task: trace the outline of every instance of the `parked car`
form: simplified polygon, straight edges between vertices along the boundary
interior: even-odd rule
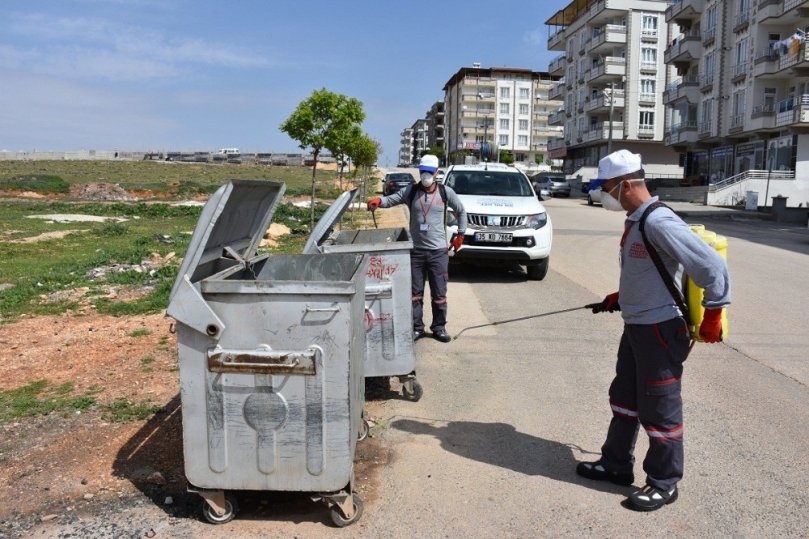
[[[547,188],[551,193],[552,196],[556,196],[569,197],[571,192],[571,188],[569,183],[564,175],[558,173],[540,172],[532,177],[532,182]]]
[[[535,176],[531,178],[532,184],[536,193],[541,197],[539,198],[545,197],[549,198],[553,196],[551,190],[551,182],[550,178],[546,177]]]
[[[411,173],[405,172],[388,172],[385,176],[383,182],[383,190],[382,192],[383,196],[388,196],[405,187],[415,182],[415,178]]]
[[[593,205],[596,203],[601,204],[602,191],[600,187],[595,188],[587,192],[587,199],[588,205]]]
[[[441,169],[438,169],[437,172],[435,180],[440,183],[443,183],[445,176],[445,171]]]
[[[527,176],[518,169],[499,163],[483,163],[474,165],[453,165],[448,168],[444,183],[455,191],[463,204],[467,214],[468,224],[463,245],[452,257],[452,261],[477,260],[493,263],[518,263],[525,266],[529,279],[542,280],[547,275],[552,241],[552,225],[550,217],[539,200]],[[457,224],[450,220],[447,227],[447,239],[457,232]]]

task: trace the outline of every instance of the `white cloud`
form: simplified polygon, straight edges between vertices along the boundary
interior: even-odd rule
[[[547,36],[543,36],[542,28],[539,28],[532,31],[526,32],[523,37],[524,42],[530,45],[537,46],[546,45],[547,41]]]

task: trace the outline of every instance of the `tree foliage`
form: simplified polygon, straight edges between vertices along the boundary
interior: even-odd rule
[[[317,159],[324,148],[331,149],[345,144],[365,118],[362,103],[357,99],[323,89],[314,91],[310,97],[300,103],[293,113],[280,126],[280,130],[299,143],[299,147],[304,150],[311,149],[314,160],[312,175],[312,187],[310,221],[310,228],[314,229],[314,219]]]

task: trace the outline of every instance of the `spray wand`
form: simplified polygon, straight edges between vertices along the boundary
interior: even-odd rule
[[[491,326],[495,326],[507,323],[515,322],[530,319],[565,313],[583,309],[592,309],[601,305],[601,302],[592,304],[560,310],[516,318],[492,322],[469,327],[465,328],[452,338],[453,340],[457,339],[461,334],[468,330]]]

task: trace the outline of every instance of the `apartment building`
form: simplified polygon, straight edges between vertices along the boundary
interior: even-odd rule
[[[664,117],[663,93],[669,68],[664,63],[664,53],[669,37],[665,14],[669,2],[653,0],[575,0],[546,21],[552,32],[548,41],[548,49],[562,53],[549,63],[549,75],[563,78],[551,90],[549,98],[564,100],[563,108],[550,116],[549,125],[563,128],[563,134],[549,142],[549,157],[564,160],[565,173],[578,175],[585,181],[595,178],[599,159],[619,148],[642,154],[647,176],[678,177],[683,173],[679,154],[662,144],[664,137]]]
[[[413,132],[412,128],[408,127],[401,132],[400,147],[398,158],[398,167],[409,166],[412,162],[413,156]]]
[[[550,97],[550,90],[560,77],[544,72],[536,72],[529,69],[502,67],[483,68],[477,62],[471,67],[462,67],[444,84],[444,147],[450,163],[461,163],[467,155],[483,160],[488,152],[492,161],[505,151],[514,156],[516,166],[526,169],[539,163],[545,163],[548,158],[548,141],[561,134],[561,126],[550,126],[548,118],[562,105],[562,101]]]
[[[664,62],[673,67],[664,97],[667,117],[665,143],[683,156],[686,180],[691,183],[709,185],[709,197],[717,204],[737,204],[751,191],[759,193],[759,205],[770,205],[769,196],[790,196],[790,205],[806,204],[809,199],[809,55],[805,34],[809,27],[809,0],[677,0],[666,9],[665,18],[677,32],[664,52]]]
[[[440,147],[444,146],[444,101],[437,101],[432,106],[425,116],[427,123],[427,148]]]

